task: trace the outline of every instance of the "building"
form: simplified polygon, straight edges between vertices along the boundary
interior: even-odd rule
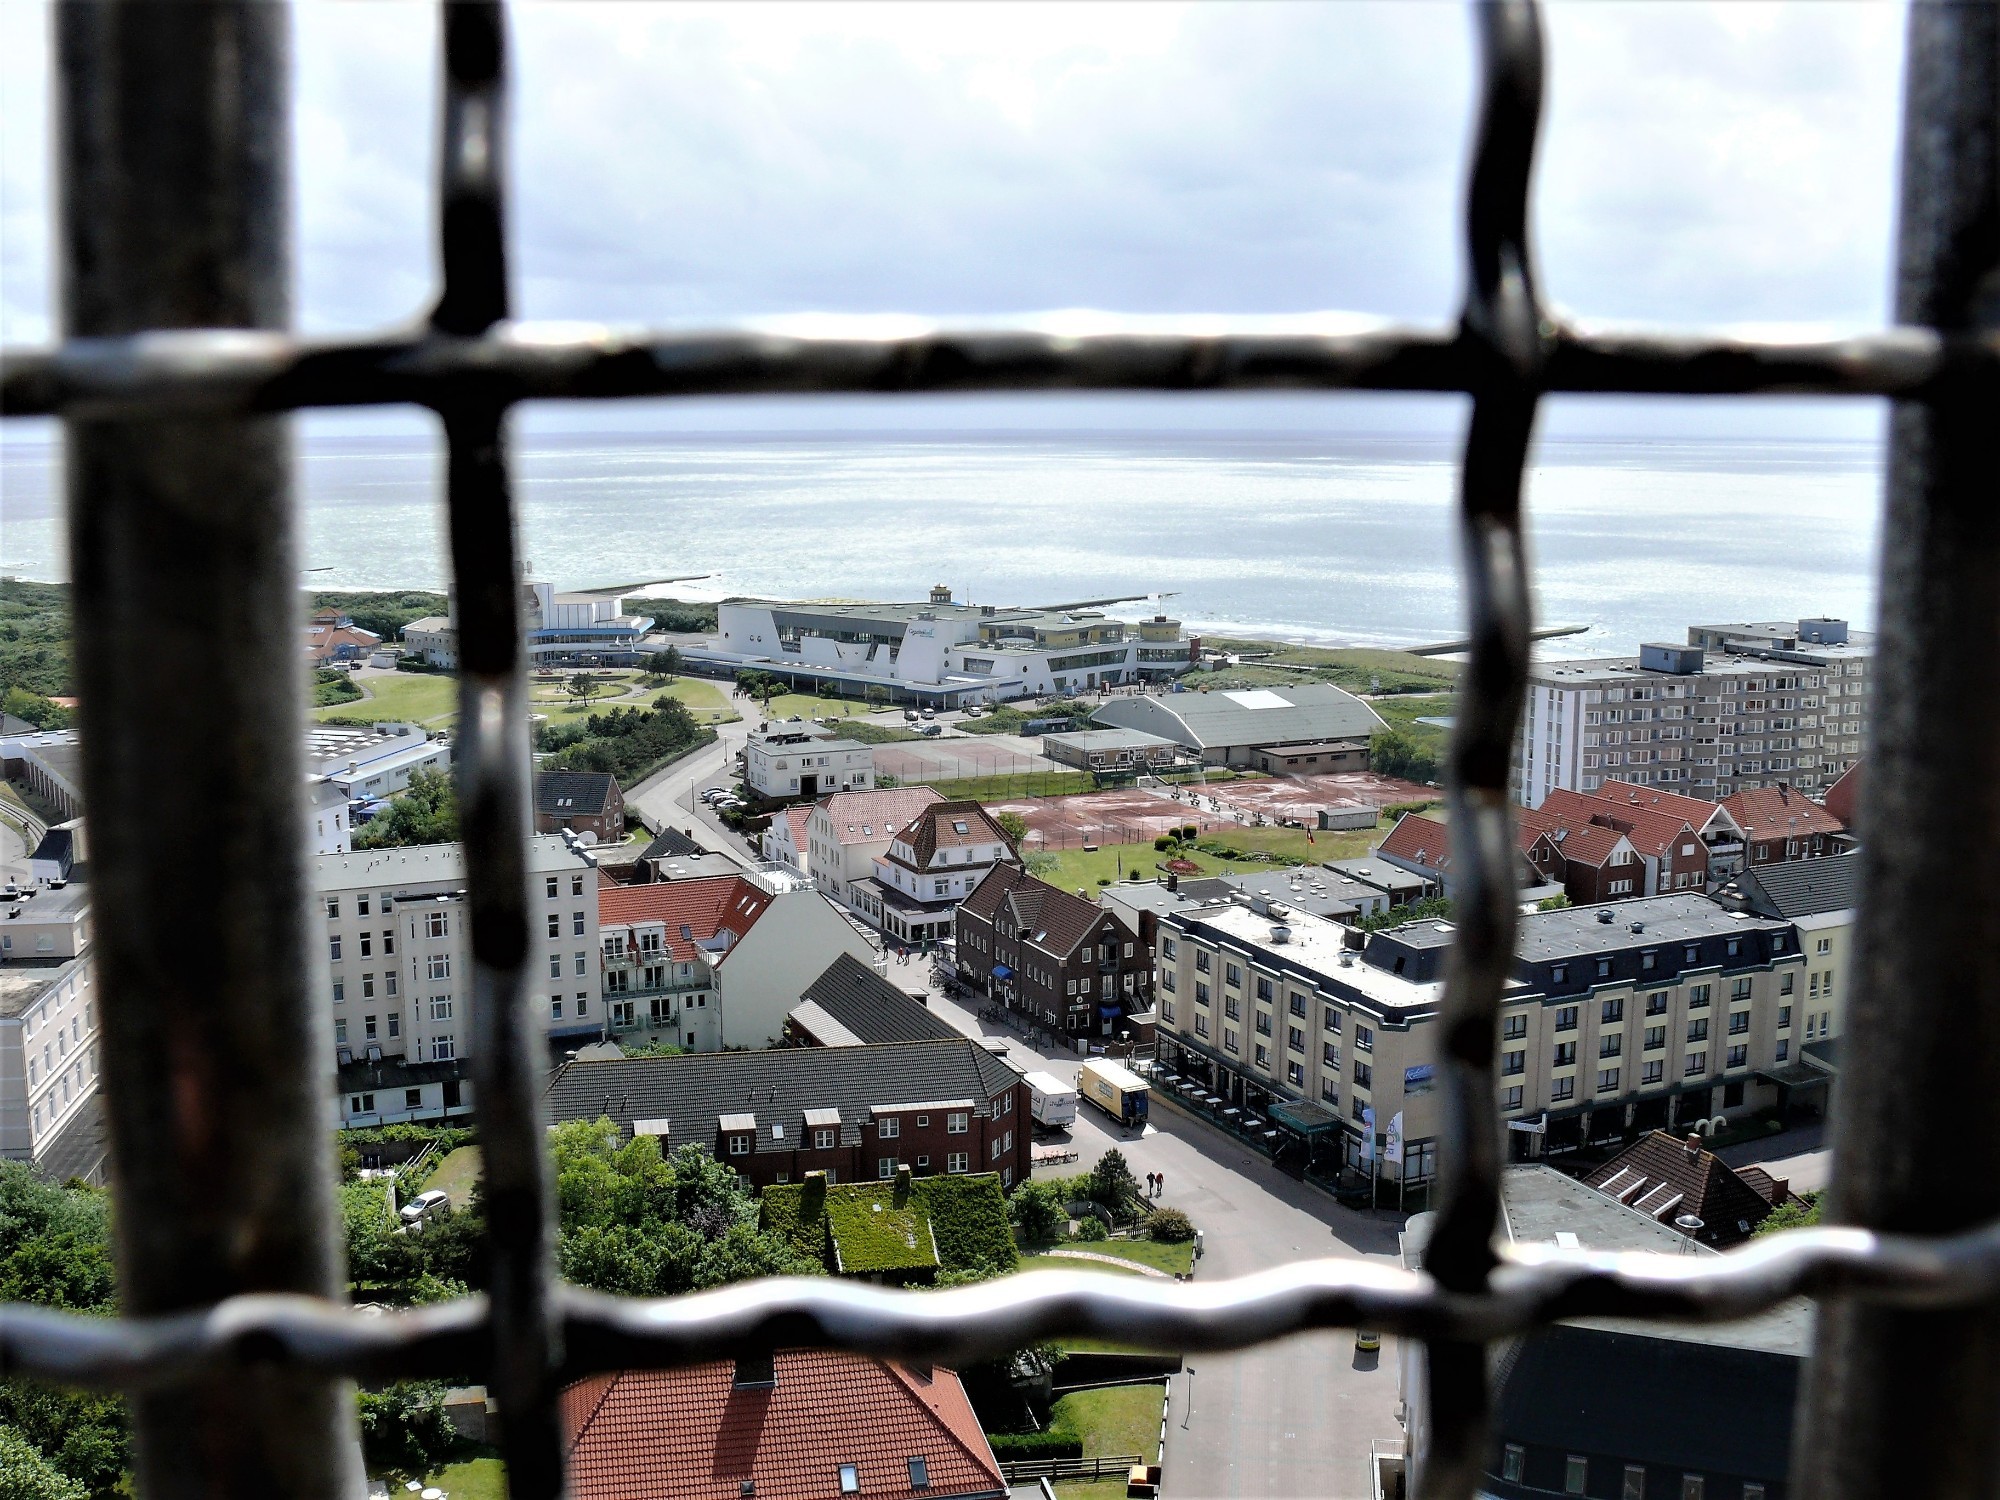
[[[957,1374],[943,1367],[894,1363],[820,1350],[780,1349],[761,1361],[720,1361],[664,1370],[635,1370],[591,1377],[563,1391],[560,1404],[569,1494],[580,1500],[794,1500],[864,1495],[872,1500],[1003,1500],[1009,1491]]]
[[[1651,810],[1688,823],[1708,849],[1708,878],[1711,891],[1742,869],[1744,850],[1743,831],[1724,805],[1660,788],[1640,785],[1609,777],[1593,795],[1596,799]]]
[[[1804,1016],[1803,1037],[1807,1048],[1831,1043],[1843,1033],[1844,1000],[1850,992],[1855,932],[1860,902],[1861,862],[1859,852],[1847,852],[1816,860],[1778,863],[1749,870],[1721,894],[1724,901],[1761,917],[1791,922],[1798,931],[1807,964],[1803,996]],[[1810,1100],[1827,1075],[1823,1069],[1792,1070],[1785,1075],[1787,1086]]]
[[[29,791],[54,810],[59,820],[66,821],[83,815],[81,752],[79,738],[75,730],[39,730],[21,721],[13,721],[20,728],[0,736],[0,771],[7,779],[21,782]]]
[[[962,1034],[930,1009],[919,995],[900,990],[870,964],[844,952],[803,991],[799,1005],[789,1013],[783,1036],[789,1045],[822,1047],[868,1045],[897,1042],[956,1039]]]
[[[789,1014],[807,988],[843,953],[867,962],[875,952],[853,925],[821,895],[811,880],[788,868],[766,868],[606,888],[598,896],[602,962],[603,1031],[613,1040],[639,1045],[661,1040],[697,1052],[776,1045],[783,1037]]]
[[[1672,1500],[1787,1500],[1795,1401],[1815,1322],[1811,1305],[1802,1298],[1741,1322],[1701,1325],[1576,1318],[1496,1347],[1492,1440],[1476,1492],[1493,1500],[1536,1500],[1551,1495],[1668,1497]],[[1578,1246],[1595,1251],[1710,1256],[1714,1250],[1545,1166],[1513,1166],[1502,1175],[1500,1225],[1515,1246]],[[1428,1352],[1419,1340],[1399,1341],[1400,1391],[1407,1423],[1408,1493],[1419,1493],[1430,1452]],[[1420,1269],[1435,1218],[1419,1213],[1403,1231],[1405,1268]]]
[[[938,801],[925,806],[893,837],[886,851],[874,860],[873,876],[860,884],[858,909],[893,941],[927,946],[951,936],[955,910],[995,865],[1019,864],[1019,857],[1006,834],[978,802]]]
[[[1591,829],[1608,830],[1623,836],[1642,870],[1637,893],[1655,895],[1684,890],[1703,891],[1711,888],[1711,852],[1698,829],[1713,822],[1704,812],[1698,823],[1685,812],[1647,801],[1635,793],[1621,798],[1556,789],[1546,797],[1539,808],[1521,812],[1522,824],[1547,833],[1567,862],[1577,837]],[[1571,889],[1572,900],[1587,901],[1613,898],[1612,891],[1599,894]]]
[[[1084,731],[1046,734],[1040,738],[1042,753],[1052,761],[1103,775],[1135,774],[1170,769],[1181,760],[1183,752],[1176,742],[1144,731],[1127,729],[1101,729]]]
[[[1182,638],[1179,622],[1160,615],[1133,625],[1084,606],[1012,608],[953,604],[950,590],[940,584],[923,603],[851,603],[732,600],[719,604],[717,633],[704,644],[682,647],[688,663],[727,671],[766,670],[790,682],[860,694],[879,687],[898,700],[950,707],[1160,680],[1189,671],[1199,646]]]
[[[321,957],[330,993],[332,1048],[340,1079],[343,1124],[366,1125],[461,1115],[471,1110],[471,1088],[465,1068],[475,1033],[462,845],[446,844],[379,849],[316,856],[310,865]],[[537,835],[529,841],[531,939],[537,951],[533,971],[544,985],[546,1034],[552,1047],[602,1034],[597,960],[599,883],[590,859],[556,835]]]
[[[324,781],[350,801],[387,797],[407,788],[411,776],[419,771],[445,772],[451,766],[451,742],[443,736],[432,737],[420,724],[384,721],[365,728],[330,724],[312,724],[306,734],[305,758],[308,778]]]
[[[0,895],[0,1157],[34,1163],[57,1181],[76,1176],[100,1183],[106,1151],[102,1115],[96,1097],[98,1077],[98,1029],[87,883],[79,879],[60,888],[39,887]]]
[[[803,873],[808,873],[809,827],[815,808],[807,804],[795,804],[783,808],[772,817],[760,840],[760,854],[766,862],[791,866]]]
[[[819,726],[779,723],[750,733],[744,749],[744,781],[749,790],[761,798],[777,800],[798,798],[809,801],[837,792],[867,791],[876,785],[872,745],[842,738]]]
[[[625,799],[613,775],[599,772],[545,771],[536,773],[533,787],[535,832],[540,833],[574,832],[584,844],[618,845],[623,841],[625,828]]]
[[[834,794],[814,806],[807,824],[807,872],[825,895],[858,915],[867,916],[863,900],[863,885],[874,878],[875,859],[886,854],[897,833],[928,806],[943,801],[943,796],[928,785]]]
[[[1687,645],[1645,644],[1634,657],[1538,661],[1530,669],[1522,735],[1517,743],[1513,779],[1516,800],[1536,808],[1553,789],[1597,792],[1608,778],[1719,800],[1741,790],[1785,782],[1809,792],[1827,787],[1860,756],[1866,737],[1874,637],[1849,630],[1845,621],[1821,619],[1775,625],[1691,626]]]
[[[1208,765],[1252,767],[1262,752],[1316,757],[1315,771],[1365,769],[1371,737],[1388,726],[1357,696],[1325,683],[1272,688],[1120,697],[1103,704],[1092,716],[1094,723],[1107,727],[1137,730],[1172,741]]]
[[[646,653],[642,642],[653,620],[623,613],[624,597],[619,591],[556,592],[553,584],[531,581],[523,585],[522,608],[530,666],[545,668],[565,666],[636,665]],[[454,597],[448,616],[423,618],[403,627],[403,643],[410,653],[422,657],[429,666],[455,671],[459,663]]]
[[[1151,1008],[1151,957],[1145,944],[1117,911],[1038,880],[1013,863],[993,865],[956,911],[956,965],[961,978],[1032,1022],[1072,1038],[1115,1037],[1124,1018]]]
[[[918,1176],[978,1171],[999,1173],[1006,1186],[1027,1177],[1031,1164],[1030,1100],[1022,1075],[976,1042],[963,1038],[867,1046],[795,1048],[568,1063],[550,1084],[548,1099],[552,1121],[611,1119],[627,1134],[655,1135],[666,1152],[694,1143],[733,1167],[756,1189],[775,1182],[802,1182],[807,1172],[824,1171],[833,1182],[893,1178],[906,1165]]]
[[[1370,857],[1371,869],[1379,880],[1384,866],[1404,872],[1421,882],[1412,900],[1434,895],[1453,896],[1457,887],[1449,825],[1441,819],[1416,812],[1403,815]],[[1566,864],[1554,841],[1541,829],[1524,820],[1518,826],[1521,858],[1516,876],[1525,893],[1532,893],[1546,883],[1561,885]],[[1595,860],[1603,868],[1624,867],[1636,859],[1623,836],[1604,830],[1594,830],[1576,841],[1575,852],[1581,861]],[[1628,869],[1624,871],[1629,890],[1638,877]],[[1608,887],[1620,884],[1615,877],[1597,882]],[[1354,869],[1354,862],[1344,862],[1344,869]]]
[[[1809,799],[1796,787],[1784,783],[1735,793],[1721,803],[1741,829],[1746,846],[1745,865],[1753,869],[1778,862],[1819,858],[1846,849],[1845,825],[1825,807]]]
[[[1547,1130],[1509,1133],[1515,1151],[1558,1150],[1784,1103],[1802,1032],[1808,962],[1796,925],[1726,910],[1703,896],[1681,894],[1523,915],[1515,963],[1501,1000],[1497,1107],[1504,1118]],[[1160,1057],[1166,1069],[1239,1107],[1312,1106],[1298,1144],[1316,1157],[1340,1143],[1350,1164],[1366,1163],[1363,1134],[1370,1120],[1378,1137],[1400,1115],[1411,1181],[1431,1175],[1441,1113],[1435,1087],[1445,960],[1456,932],[1449,921],[1424,920],[1364,935],[1256,894],[1158,914],[1156,969]]]
[[[340,611],[326,610],[316,614],[304,628],[304,647],[308,664],[316,668],[370,657],[381,643],[381,636],[354,625],[350,617]]]
[[[1821,800],[1824,808],[1850,830],[1857,826],[1859,819],[1863,770],[1863,762],[1856,761],[1827,788]]]
[[[1679,1137],[1658,1130],[1643,1136],[1583,1178],[1586,1185],[1656,1221],[1674,1227],[1689,1238],[1720,1250],[1744,1243],[1775,1208],[1790,1200],[1789,1184],[1754,1165],[1736,1170],[1702,1147],[1700,1134]]]

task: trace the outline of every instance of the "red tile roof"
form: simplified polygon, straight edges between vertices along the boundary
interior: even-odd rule
[[[837,843],[846,844],[889,841],[927,806],[946,799],[929,785],[838,793],[830,796],[817,805],[826,814]]]
[[[814,808],[809,804],[790,806],[784,810],[784,817],[790,828],[790,834],[793,846],[797,850],[804,851],[809,843],[807,830]]]
[[[1627,837],[1618,830],[1591,823],[1582,823],[1568,829],[1555,843],[1566,861],[1592,867],[1602,867],[1611,862],[1621,846],[1630,847]]]
[[[1008,844],[1005,833],[977,801],[940,801],[921,809],[895,836],[896,841],[910,846],[917,869],[927,869],[939,850],[973,845]]]
[[[1723,804],[1751,840],[1842,833],[1846,825],[1837,817],[1809,799],[1798,789],[1782,786],[1750,789],[1724,799]]]
[[[565,1390],[561,1403],[572,1500],[782,1500],[840,1500],[840,1466],[854,1464],[865,1500],[947,1500],[1004,1495],[1006,1486],[957,1375],[946,1369],[920,1370],[857,1356],[810,1350],[780,1350],[774,1358],[774,1386],[735,1388],[735,1365],[727,1360],[674,1370],[630,1371],[590,1378]],[[929,1484],[920,1490],[911,1482],[910,1459],[923,1458]]]
[[[1698,832],[1703,832],[1722,809],[1720,804],[1673,792],[1627,782],[1613,778],[1605,781],[1596,795],[1601,799],[1629,806],[1646,807],[1673,817],[1684,818]]]
[[[1693,838],[1700,824],[1679,813],[1642,804],[1629,799],[1613,799],[1557,788],[1546,795],[1539,812],[1572,829],[1591,822],[1625,833],[1639,852],[1656,858],[1671,855],[1677,842]],[[1707,804],[1695,804],[1702,809],[1702,822],[1714,810]]]
[[[664,923],[668,957],[683,962],[695,957],[694,946],[726,930],[740,940],[773,901],[771,894],[743,877],[726,875],[602,889],[599,894],[599,923],[601,928],[652,922]]]
[[[1400,818],[1392,831],[1379,847],[1378,852],[1387,857],[1401,858],[1424,868],[1442,872],[1450,868],[1451,860],[1449,832],[1446,824],[1420,814],[1410,813]]]

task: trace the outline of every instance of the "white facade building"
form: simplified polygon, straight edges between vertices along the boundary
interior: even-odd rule
[[[873,877],[860,885],[858,909],[895,941],[907,944],[937,943],[951,936],[957,907],[995,864],[1020,860],[1001,829],[976,801],[940,801],[925,807],[894,837],[885,853],[873,861]]]
[[[1193,650],[1176,621],[1160,615],[1135,624],[1113,619],[1092,608],[1012,608],[953,604],[949,588],[936,587],[927,603],[827,603],[739,600],[719,604],[717,633],[703,645],[682,647],[685,659],[715,667],[766,669],[795,682],[813,682],[848,691],[884,686],[899,700],[953,705],[1074,692],[1173,677],[1189,669]]]
[[[333,1049],[341,1077],[343,1118],[347,1124],[373,1124],[464,1113],[471,1108],[470,1087],[462,1075],[473,1037],[463,847],[452,844],[356,851],[316,857],[313,864],[315,930],[329,990]],[[530,840],[532,983],[545,998],[545,1019],[550,1040],[599,1035],[598,878],[594,863],[558,835],[537,835]]]
[[[837,794],[823,800],[814,809],[807,824],[806,869],[823,895],[858,914],[866,915],[862,892],[864,883],[873,880],[875,859],[886,853],[896,834],[925,808],[945,799],[930,786],[916,786]]]
[[[79,1124],[96,1093],[98,1074],[97,1024],[88,901],[85,886],[73,883],[60,889],[37,889],[0,902],[0,1157],[43,1164],[53,1175],[101,1180],[102,1150],[65,1151],[64,1132]]]
[[[433,737],[419,724],[383,721],[366,728],[336,725],[314,725],[305,736],[308,776],[323,779],[349,800],[387,797],[406,788],[413,773],[424,770],[442,772],[451,766],[451,746],[447,738]]]
[[[640,654],[643,637],[652,624],[651,618],[625,615],[620,594],[591,592],[558,593],[552,584],[532,581],[523,585],[522,609],[531,664],[630,664]],[[432,666],[455,671],[458,665],[458,645],[454,598],[450,615],[412,621],[403,631],[404,646]]]
[[[1691,626],[1689,645],[1647,644],[1633,658],[1536,662],[1530,673],[1522,736],[1517,742],[1513,781],[1517,799],[1533,808],[1556,788],[1595,793],[1608,779],[1658,787],[1712,801],[1749,788],[1787,784],[1809,793],[1821,791],[1861,757],[1867,731],[1874,637],[1849,631],[1844,620],[1803,620],[1794,625]]]
[[[778,724],[749,734],[744,751],[745,783],[757,796],[773,799],[798,798],[810,799],[834,793],[869,790],[875,785],[873,747],[818,728]]]

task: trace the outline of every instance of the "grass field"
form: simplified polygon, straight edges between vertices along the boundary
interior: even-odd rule
[[[585,704],[567,696],[558,684],[535,683],[531,694],[534,711],[546,714],[557,723],[614,708],[648,708],[659,696],[671,697],[683,703],[699,723],[732,722],[740,716],[727,706],[721,689],[712,683],[696,679],[680,678],[663,686],[633,689],[626,695],[614,696],[608,693]],[[626,674],[636,683],[639,674]]]
[[[1123,1500],[1128,1490],[1125,1479],[1108,1478],[1094,1481],[1080,1481],[1054,1484],[1053,1488],[1059,1500]]]
[[[472,1190],[480,1171],[479,1146],[467,1145],[453,1150],[443,1158],[425,1182],[425,1190],[436,1189],[446,1191],[450,1196],[454,1209],[464,1208],[469,1204]]]
[[[1194,851],[1178,854],[1201,867],[1203,874],[1251,873],[1366,855],[1382,830],[1317,831],[1308,845],[1305,830],[1271,827],[1220,830],[1203,835],[1202,842],[1214,842],[1242,850],[1280,854],[1283,863],[1232,861]],[[1053,864],[1039,877],[1061,889],[1073,890],[1080,886],[1093,895],[1101,878],[1115,883],[1128,878],[1136,868],[1144,879],[1153,879],[1161,872],[1155,867],[1170,857],[1148,842],[1124,845],[1104,845],[1093,851],[1074,849],[1053,852]]]
[[[1082,1441],[1085,1457],[1136,1455],[1149,1463],[1158,1452],[1163,1393],[1160,1384],[1146,1384],[1073,1392],[1057,1399],[1051,1408],[1050,1428],[1074,1431]]]
[[[448,1500],[507,1500],[505,1469],[498,1457],[479,1457],[449,1465],[431,1475],[422,1477],[421,1482],[426,1487],[434,1486],[444,1491]],[[400,1486],[391,1485],[392,1497],[400,1492]]]
[[[341,718],[415,722],[430,728],[445,728],[457,713],[457,682],[454,676],[443,674],[400,673],[356,680],[370,693],[367,698],[313,710],[314,720]]]
[[[1089,772],[1077,771],[1024,772],[954,779],[928,779],[923,783],[931,786],[947,799],[993,800],[1038,796],[1060,796],[1096,790],[1096,780]]]
[[[1397,651],[1371,648],[1324,648],[1239,638],[1204,638],[1204,646],[1234,654],[1267,652],[1271,661],[1316,669],[1311,675],[1248,663],[1216,675],[1220,677],[1252,676],[1261,683],[1325,680],[1358,692],[1448,689],[1455,683],[1460,664]]]
[[[1022,1255],[1017,1269],[1022,1272],[1051,1270],[1066,1271],[1093,1271],[1105,1274],[1142,1276],[1142,1271],[1108,1265],[1100,1262],[1084,1261],[1042,1253]],[[1095,1251],[1100,1247],[1095,1243],[1079,1243],[1070,1248]],[[1076,1340],[1065,1339],[1060,1341],[1069,1347],[1084,1347],[1083,1343]]]
[[[860,699],[822,696],[800,693],[783,693],[773,697],[763,715],[773,720],[788,718],[794,714],[806,719],[821,717],[837,718],[863,716],[882,711],[882,706],[871,705]]]

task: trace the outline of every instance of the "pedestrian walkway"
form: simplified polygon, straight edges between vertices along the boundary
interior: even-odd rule
[[[1093,1252],[1062,1249],[1051,1249],[1045,1252],[1052,1257],[1074,1259],[1100,1263],[1135,1272],[1143,1276],[1171,1280],[1175,1279],[1167,1272],[1126,1259]]]

